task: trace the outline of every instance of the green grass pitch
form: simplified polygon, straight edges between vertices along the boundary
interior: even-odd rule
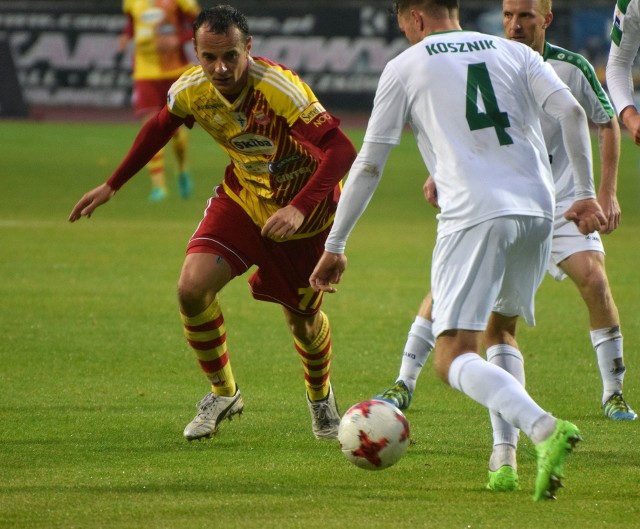
[[[545,279],[537,298],[537,327],[520,327],[519,340],[526,359],[527,388],[544,408],[579,425],[585,438],[567,464],[565,486],[557,502],[534,503],[531,499],[536,468],[531,444],[523,435],[518,456],[522,491],[505,495],[484,490],[491,435],[487,411],[437,380],[428,362],[408,414],[413,442],[403,460],[383,472],[367,472],[349,464],[334,443],[316,441],[311,434],[300,363],[278,306],[252,300],[244,277],[230,284],[222,294],[232,364],[246,404],[242,418],[224,424],[214,440],[186,443],[181,433],[208,387],[182,335],[174,291],[187,240],[200,219],[212,187],[220,180],[225,162],[222,152],[198,130],[192,131],[190,149],[196,196],[184,202],[175,191],[163,204],[147,203],[149,179],[140,173],[90,219],[71,225],[65,219],[83,193],[103,181],[118,163],[137,131],[137,124],[87,124],[0,122],[0,337],[0,528],[303,528],[365,528],[412,527],[476,529],[572,527],[577,528],[640,528],[640,423],[616,423],[605,419],[599,408],[601,384],[588,333],[587,313],[572,283]],[[428,271],[435,234],[435,211],[423,201],[421,188],[426,174],[410,134],[391,155],[377,194],[349,240],[349,267],[337,294],[325,298],[324,308],[332,321],[334,354],[333,383],[341,410],[375,394],[394,381],[407,331],[429,286]],[[638,148],[624,137],[618,190],[624,218],[618,231],[605,237],[609,278],[621,316],[627,367],[624,395],[640,412],[640,279],[640,180],[638,176]],[[347,129],[357,147],[361,146],[362,130]]]

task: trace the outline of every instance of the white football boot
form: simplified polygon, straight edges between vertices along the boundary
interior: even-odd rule
[[[208,438],[215,434],[221,421],[226,418],[231,419],[233,415],[242,414],[244,407],[244,403],[238,388],[235,395],[231,397],[217,396],[212,392],[208,394],[197,404],[198,412],[194,419],[185,427],[183,434],[186,439],[190,441],[197,439]]]
[[[310,412],[312,420],[312,429],[314,436],[318,439],[336,439],[338,435],[338,428],[341,418],[333,391],[330,384],[328,397],[320,401],[310,401],[307,393],[307,402]]]

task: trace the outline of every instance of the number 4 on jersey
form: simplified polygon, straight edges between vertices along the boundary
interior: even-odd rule
[[[494,128],[501,146],[513,144],[513,140],[506,130],[510,125],[508,114],[500,111],[498,104],[488,71],[485,63],[469,64],[468,70],[466,98],[466,118],[471,131],[487,128]],[[486,112],[481,111],[478,105],[478,91],[480,94]]]

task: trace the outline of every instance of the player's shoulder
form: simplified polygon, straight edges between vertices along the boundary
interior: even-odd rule
[[[290,68],[282,64],[276,62],[265,57],[257,56],[259,57],[252,57],[249,66],[249,75],[253,78],[259,81],[264,81],[268,79],[278,79],[284,82],[303,85],[303,83],[296,72]]]
[[[187,70],[174,82],[169,91],[170,95],[174,97],[180,93],[185,91],[190,92],[200,90],[204,87],[208,88],[209,82],[203,71],[202,67],[199,65],[191,67]]]
[[[545,42],[545,45],[543,53],[543,57],[545,61],[555,61],[565,63],[581,69],[593,68],[587,59],[579,53],[571,51],[561,47]]]
[[[299,107],[304,108],[309,105],[311,99],[316,99],[312,94],[311,89],[300,78],[296,72],[286,66],[264,57],[252,57],[249,66],[249,76],[253,85],[268,97],[277,98],[282,97],[290,99]]]
[[[569,75],[582,76],[592,85],[596,84],[597,76],[594,68],[591,64],[583,55],[546,42],[543,53],[543,57],[545,61],[550,63],[558,73],[563,71]]]

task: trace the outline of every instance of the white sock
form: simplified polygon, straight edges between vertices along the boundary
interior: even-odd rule
[[[519,430],[503,419],[497,412],[489,410],[493,433],[493,450],[489,464],[490,470],[496,470],[505,464],[515,467],[516,449],[519,438]],[[520,351],[506,344],[497,344],[486,350],[487,359],[490,363],[503,369],[509,373],[524,387],[525,383],[524,360]]]
[[[619,325],[613,327],[594,330],[590,332],[592,344],[596,352],[603,385],[602,404],[614,393],[622,393],[624,375],[625,371],[623,356],[623,338],[621,334]]]
[[[417,379],[428,358],[429,354],[433,350],[435,341],[432,330],[432,322],[420,316],[416,316],[415,320],[410,329],[404,349],[401,365],[397,381],[401,379],[412,393],[415,390]]]
[[[555,425],[555,419],[538,406],[528,394],[522,385],[510,373],[486,361],[477,354],[470,352],[461,355],[454,359],[449,369],[448,378],[450,385],[496,413],[513,426],[522,430],[536,444],[545,439],[554,430],[548,431],[549,424]]]
[[[507,465],[512,467],[517,471],[516,447],[510,444],[495,444],[493,447],[489,463],[489,471],[496,471],[501,467]]]

